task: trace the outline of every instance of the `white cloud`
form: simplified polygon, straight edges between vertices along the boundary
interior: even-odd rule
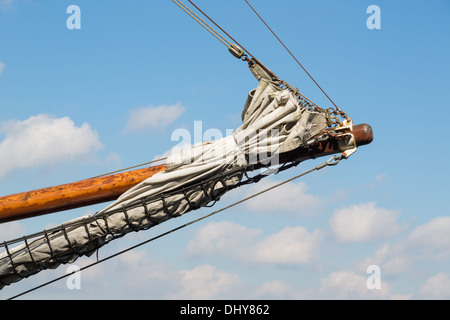
[[[404,273],[412,268],[419,268],[427,263],[435,264],[436,262],[450,259],[450,235],[448,231],[450,228],[450,217],[437,217],[425,224],[420,225],[413,229],[407,237],[393,244],[384,244],[370,257],[365,260],[362,265],[376,264],[380,266],[384,274],[391,275]]]
[[[140,250],[133,250],[117,257],[96,265],[90,268],[83,270],[81,274],[81,290],[67,290],[65,280],[57,282],[61,288],[52,295],[55,297],[61,297],[65,299],[165,299],[170,295],[180,290],[180,284],[182,277],[180,270],[176,270],[173,265],[168,264],[160,259],[154,259],[149,256],[148,252]],[[58,273],[65,274],[67,268],[73,264],[59,266],[56,271],[42,272],[30,278],[30,280],[37,285],[55,278]],[[94,255],[88,258],[83,257],[74,262],[75,265],[82,267],[96,262],[96,257]],[[111,253],[110,248],[105,248],[105,250],[99,252],[99,259],[105,258]],[[52,291],[49,287],[47,289],[40,291],[37,297],[41,297],[47,292]],[[112,249],[112,253],[117,253],[117,247]]]
[[[376,175],[375,180],[378,183],[383,181],[388,178],[387,174],[383,173]]]
[[[174,122],[184,111],[184,109],[179,103],[175,105],[163,105],[156,107],[150,106],[132,110],[130,116],[126,125],[123,131],[125,133],[129,133],[143,130],[149,128],[163,128]]]
[[[159,259],[152,258],[148,251],[140,250],[133,250],[108,261],[82,271],[81,278],[82,290],[67,290],[63,281],[60,282],[61,290],[59,295],[66,299],[166,299],[230,299],[234,297],[242,297],[241,290],[246,284],[237,274],[223,270],[207,264],[199,265],[192,268],[183,268]],[[96,257],[78,259],[75,263],[80,267],[96,262]],[[29,278],[40,284],[44,279],[36,280],[41,276],[45,276],[43,272],[34,277]],[[63,272],[68,265],[57,268]],[[54,274],[49,276],[50,279],[54,278]],[[101,251],[99,259],[103,258]]]
[[[187,247],[186,253],[191,256],[210,256],[214,255],[222,257],[231,258],[244,262],[262,264],[289,265],[303,265],[313,262],[317,255],[319,247],[323,240],[324,236],[322,232],[317,230],[313,232],[309,232],[306,228],[300,226],[296,227],[287,227],[276,233],[268,236],[262,239],[257,239],[261,232],[260,230],[253,229],[238,225],[234,223],[223,221],[224,222],[211,223],[202,228],[190,242]]]
[[[413,294],[393,294],[390,298],[390,300],[409,300],[413,298]]]
[[[2,10],[6,11],[12,8],[14,0],[0,0],[0,10]]]
[[[413,253],[417,259],[424,259],[437,261],[450,258],[450,217],[436,217],[430,222],[415,228],[408,237],[403,246]]]
[[[375,201],[356,205],[354,205],[337,210],[331,218],[329,222],[333,233],[339,242],[360,242],[383,239],[396,234],[404,228],[398,224],[397,219],[399,214],[397,212],[381,208],[376,207]]]
[[[385,173],[380,173],[375,176],[373,182],[370,182],[365,185],[365,187],[369,189],[373,189],[379,187],[384,183],[386,182],[386,180],[390,177]]]
[[[403,252],[398,245],[384,244],[374,252],[373,256],[366,259],[361,265],[366,266],[373,264],[379,265],[382,269],[383,273],[388,275],[392,274],[396,274],[403,273],[408,266],[411,262],[411,257],[409,253]]]
[[[199,265],[189,269],[179,269],[163,260],[150,258],[147,251],[130,251],[107,264],[100,264],[96,271],[92,270],[93,274],[85,275],[83,270],[83,278],[86,282],[86,289],[82,296],[86,297],[87,294],[95,299],[96,291],[107,292],[100,296],[110,299],[124,298],[135,299],[219,299],[239,296],[240,290],[246,284],[237,274],[223,270],[207,264]],[[105,279],[104,283],[101,278]]]
[[[257,197],[246,202],[246,208],[259,213],[262,212],[269,212],[278,214],[279,216],[280,212],[302,217],[314,215],[320,207],[321,203],[320,199],[317,197],[307,193],[308,187],[306,183],[302,181],[299,182],[286,184],[270,191],[263,196]],[[269,178],[267,178],[247,188],[247,194],[249,195],[257,193],[278,183]]]
[[[251,295],[253,299],[297,299],[297,300],[301,299],[305,299],[306,295],[303,293],[296,287],[281,281],[274,280],[274,281],[265,282],[258,287],[254,291]]]
[[[322,278],[320,282],[321,284],[319,291],[321,298],[327,299],[385,299],[389,297],[389,292],[390,288],[389,284],[382,280],[380,289],[369,289],[367,285],[367,275],[360,274],[350,270],[342,270],[330,273],[328,277]]]
[[[317,230],[311,233],[305,228],[301,226],[296,227],[287,227],[275,234],[269,236],[256,244],[252,250],[253,255],[250,255],[254,261],[262,263],[273,264],[298,264],[296,265],[306,264],[316,257],[320,245],[323,239],[323,234],[321,231]]]
[[[112,152],[108,154],[105,160],[106,162],[111,164],[116,168],[120,168],[121,166],[121,156],[116,153]]]
[[[11,120],[0,125],[0,133],[4,133],[6,136],[0,143],[0,177],[14,170],[34,166],[46,164],[52,164],[63,161],[71,160],[83,155],[89,154],[92,150],[101,148],[97,133],[86,123],[79,127],[75,126],[74,122],[68,117],[56,118],[44,114],[40,114],[23,121]]]
[[[441,272],[435,276],[428,279],[424,285],[419,289],[418,297],[422,298],[431,299],[450,299],[450,275],[446,273]]]
[[[0,62],[0,75],[1,75],[5,67],[5,64],[2,62]]]
[[[238,259],[245,259],[246,251],[248,250],[246,246],[253,243],[255,239],[261,232],[261,230],[252,229],[231,222],[224,221],[220,222],[213,222],[208,224],[199,230],[192,240],[188,243],[186,251],[187,255],[196,257],[208,255],[231,256]]]
[[[216,299],[224,296],[222,294],[230,295],[231,291],[237,293],[238,287],[242,286],[242,281],[238,275],[221,270],[209,265],[199,265],[192,269],[180,271],[182,276],[179,291],[174,294],[169,296],[170,299]]]
[[[26,231],[25,227],[19,222],[15,221],[14,222],[10,222],[2,224],[0,224],[0,243],[21,237],[25,235]]]

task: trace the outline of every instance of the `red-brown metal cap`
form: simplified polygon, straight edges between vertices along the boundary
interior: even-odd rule
[[[353,127],[353,132],[357,146],[360,146],[369,144],[373,141],[373,137],[374,139],[372,127],[368,124],[358,124]]]

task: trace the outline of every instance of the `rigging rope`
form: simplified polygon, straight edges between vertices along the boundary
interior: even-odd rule
[[[118,256],[142,246],[148,243],[168,235],[172,233],[194,224],[226,210],[263,194],[295,180],[305,175],[329,166],[335,166],[343,159],[347,158],[341,155],[331,157],[327,161],[320,164],[315,167],[304,172],[265,189],[217,210],[182,225],[132,246],[85,266],[76,271],[64,275],[54,279],[16,295],[7,299],[8,300],[14,299],[41,288],[48,285],[82,271]],[[299,162],[295,162],[287,167],[296,166]],[[265,173],[258,175],[261,179],[262,176],[269,176]],[[281,169],[287,164],[283,164],[280,169]],[[270,168],[268,172],[273,172]],[[249,178],[250,181],[255,178]],[[241,184],[246,184],[245,182]]]
[[[130,209],[134,207],[143,206],[145,213],[145,215],[137,222],[142,223],[143,219],[147,219],[143,228],[149,228],[150,222],[154,224],[159,222],[153,220],[147,209],[145,201],[162,201],[163,211],[169,218],[177,216],[169,211],[165,200],[168,194],[162,194],[156,198],[146,199],[142,198],[139,202],[131,203],[129,208],[124,206],[121,208],[112,210],[107,214],[118,213],[123,213],[126,221],[124,228],[123,234],[118,235],[113,231],[109,231],[106,216],[107,215],[90,218],[82,221],[82,225],[73,224],[67,224],[63,225],[58,229],[52,232],[60,232],[65,236],[71,251],[68,253],[72,254],[76,253],[79,257],[93,248],[86,248],[86,252],[77,252],[77,248],[73,246],[66,232],[70,227],[74,228],[83,227],[86,229],[86,233],[90,242],[92,239],[88,229],[87,228],[86,223],[90,223],[97,224],[97,227],[101,229],[104,225],[99,225],[99,220],[104,219],[106,229],[108,238],[100,239],[106,243],[115,238],[121,237],[127,232],[134,231],[138,231],[138,227],[133,223],[137,221],[130,221],[127,212]],[[342,154],[341,156],[334,156],[324,163],[319,165],[314,168],[303,173],[250,196],[200,218],[192,221],[141,243],[99,261],[83,268],[84,269],[101,262],[128,251],[169,234],[225,210],[285,184],[309,173],[327,166],[336,165],[343,158]],[[171,0],[175,3],[195,20],[216,37],[220,41],[230,49],[233,45],[222,36],[179,0]],[[212,190],[211,195],[206,192],[204,187],[206,182],[213,182],[212,189],[213,191],[219,181],[226,190],[226,191],[232,189],[227,184],[222,181],[223,177],[224,176],[220,175],[213,178],[217,180],[210,179],[206,181],[201,181],[200,185],[194,185],[193,187],[202,188],[208,198],[206,203],[205,206],[211,201],[217,201]],[[31,253],[29,244],[26,240],[30,237],[24,237],[24,238],[9,242],[8,244],[19,241],[24,241],[25,245],[24,247],[25,253],[29,252],[32,264],[36,264]],[[260,174],[255,177],[249,178],[246,173],[245,168],[243,173],[247,176],[248,180],[239,183],[236,187],[250,183],[257,182],[262,178]],[[186,194],[186,190],[182,186],[182,188],[174,191],[182,191],[189,206],[189,210],[193,210],[198,209],[197,205],[193,206]],[[4,257],[11,259],[12,266],[17,276],[23,278],[20,274],[17,273],[11,254],[8,250],[6,241],[4,244],[7,255]],[[187,0],[193,5],[218,27],[223,32],[234,41],[235,40],[202,11],[190,0]],[[48,237],[48,231],[44,231],[43,234],[47,242],[51,252],[52,250]],[[280,171],[297,164],[294,163],[287,166],[285,162],[280,168]],[[330,100],[340,112],[341,116],[343,114],[331,99]],[[250,61],[247,57],[243,57],[243,61]],[[253,63],[258,60],[252,56],[253,58]],[[56,281],[67,276],[66,275],[55,280]],[[248,51],[243,48],[242,49],[250,55]],[[61,263],[66,263],[63,261],[57,261]],[[96,247],[97,253],[99,247]],[[27,291],[28,292],[33,291],[34,289]],[[286,85],[283,81],[281,84]],[[301,65],[297,59],[295,60]],[[249,6],[251,7],[249,3],[246,1]],[[36,288],[42,287],[42,285]],[[81,222],[77,221],[78,224]]]
[[[124,168],[110,172],[88,178],[89,179],[93,179],[109,175],[121,172],[139,167],[150,164],[162,161],[167,159],[167,157],[163,157],[165,158],[162,158],[154,160],[136,165],[125,168]]]
[[[251,5],[248,1],[249,0],[244,0],[247,4],[259,18],[271,32],[276,38],[283,46],[288,52],[292,57],[300,66],[306,73],[317,86],[338,110],[341,111],[337,105],[334,102],[322,88],[312,76],[287,47],[283,42],[269,26],[266,22]]]
[[[278,81],[282,85],[296,94],[301,100],[306,99],[319,109],[324,110],[328,113],[330,127],[333,123],[336,125],[340,123],[340,119],[336,116],[339,116],[344,119],[348,118],[346,113],[339,108],[325,91],[281,40],[265,21],[251,5],[247,0],[244,0],[247,4],[278,40],[293,58],[300,66],[315,84],[323,93],[333,105],[335,109],[331,108],[323,109],[300,93],[297,88],[295,89],[284,81],[280,80],[275,74],[264,66],[260,61],[238,42],[210,17],[195,4],[192,0],[188,0],[190,4],[194,6],[201,13],[227,36],[239,46],[242,51],[242,55],[235,55],[235,46],[228,41],[209,25],[179,0],[171,0],[174,2],[200,24],[228,47],[229,51],[236,57],[248,62],[250,64],[254,64],[255,62],[265,69],[273,78],[274,81]],[[244,50],[252,59],[250,59],[244,54]],[[223,42],[226,41],[228,45]]]
[[[221,27],[212,19],[196,5],[190,0],[188,0],[189,2],[190,3],[207,18],[226,35],[232,40],[242,49],[250,56],[253,58],[255,58],[255,56],[254,56],[238,42]]]
[[[190,9],[180,1],[178,0],[171,0],[176,4],[184,11],[201,25],[209,32],[221,42],[226,46],[229,47],[231,46],[231,43],[227,40],[210,26],[202,19]]]

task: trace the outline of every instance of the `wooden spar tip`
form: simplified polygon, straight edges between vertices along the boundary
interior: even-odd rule
[[[314,147],[308,148],[299,148],[295,150],[280,155],[280,163],[297,160],[298,161],[303,161],[308,159],[322,157],[330,155],[335,154],[341,153],[341,149],[337,140],[338,139],[330,139],[322,142],[317,143]],[[353,126],[353,130],[352,132],[354,136],[356,145],[358,147],[370,144],[373,140],[373,130],[369,124],[359,124]]]
[[[369,144],[373,141],[374,137],[372,127],[368,124],[361,124],[354,126],[353,133],[355,136],[356,144],[357,146],[361,146]]]
[[[8,222],[76,208],[115,200],[123,193],[132,187],[159,172],[165,171],[166,165],[158,165],[156,166],[134,170],[111,175],[102,176],[57,186],[0,197],[0,223]],[[280,155],[280,161],[284,162],[298,160],[302,161],[307,159],[321,157],[341,152],[337,141],[331,140],[319,143],[314,149],[299,148],[290,152]],[[353,126],[353,133],[357,147],[369,144],[373,141],[373,132],[371,126],[367,124],[361,124]]]
[[[135,185],[159,172],[165,171],[166,165],[158,165],[156,166],[92,178],[66,184],[0,197],[0,223],[29,218],[41,215],[115,200],[123,193]]]

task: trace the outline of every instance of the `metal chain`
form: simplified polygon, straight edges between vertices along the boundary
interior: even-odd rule
[[[277,35],[260,15],[251,5],[248,1],[249,0],[244,0],[247,4],[270,31],[276,38],[292,57],[297,63],[305,72],[316,85],[323,93],[334,106],[336,109],[332,111],[335,112],[342,116],[346,119],[346,116],[334,102],[324,90],[312,76],[289,49]]]
[[[272,186],[222,208],[191,221],[185,224],[158,235],[135,245],[104,258],[87,265],[76,271],[79,272],[127,252],[167,235],[210,217],[226,210],[263,194],[295,180],[299,178],[315,171],[320,170],[328,166],[336,166],[341,160],[346,158],[341,155],[335,155],[328,159],[327,161],[320,164],[313,168],[293,177]],[[11,300],[21,296],[67,277],[71,276],[75,272],[69,273],[59,277],[33,288],[11,297],[6,300]]]
[[[310,99],[301,94],[298,89],[293,87],[286,82],[280,79],[271,71],[266,67],[221,27],[192,1],[188,0],[191,5],[192,5],[218,28],[229,38],[237,44],[232,44],[216,31],[184,4],[179,0],[171,0],[175,3],[214,36],[226,46],[233,56],[249,63],[249,65],[256,63],[260,65],[272,78],[272,80],[279,83],[281,87],[290,91],[297,97],[301,106],[309,110],[313,110],[324,113],[327,119],[328,126],[338,125],[343,120],[347,119],[347,115],[338,107],[306,69],[293,54],[251,5],[247,0],[244,0],[255,13],[295,60],[312,80],[331,102],[335,107],[324,109],[320,107]],[[247,54],[243,54],[245,50]]]

